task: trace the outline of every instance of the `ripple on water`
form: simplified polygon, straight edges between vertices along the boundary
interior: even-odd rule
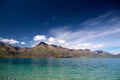
[[[120,74],[119,76],[120,70],[120,59],[106,58],[90,58],[86,59],[72,58],[61,58],[57,59],[53,58],[54,59],[50,58],[40,59],[39,58],[35,59],[36,58],[32,59],[33,58],[29,59],[8,59],[2,58],[4,59],[0,59],[0,80],[120,80]]]

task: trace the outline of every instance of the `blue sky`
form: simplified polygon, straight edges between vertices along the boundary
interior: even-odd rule
[[[24,47],[30,47],[34,46],[40,42],[43,41],[48,43],[49,44],[54,44],[69,48],[80,49],[85,49],[87,48],[93,50],[103,50],[115,53],[120,51],[120,35],[119,37],[120,31],[120,4],[118,0],[66,0],[1,0],[0,5],[0,41],[3,42],[8,43],[12,45]]]

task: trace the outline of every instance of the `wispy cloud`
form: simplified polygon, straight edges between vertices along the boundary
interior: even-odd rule
[[[107,13],[97,17],[98,18],[94,18],[86,21],[82,23],[78,26],[75,27],[85,27],[81,30],[81,28],[80,29],[75,31],[71,30],[67,27],[64,27],[50,30],[50,34],[55,36],[54,37],[55,39],[60,40],[60,39],[65,40],[67,45],[63,44],[65,45],[62,44],[62,46],[70,48],[78,48],[76,49],[83,48],[88,48],[93,50],[97,49],[101,49],[109,46],[115,44],[117,45],[120,41],[119,38],[120,38],[119,33],[120,35],[120,16],[114,14],[116,14],[119,12],[109,12],[111,13]],[[111,41],[112,40],[114,41]],[[111,43],[112,42],[114,43]]]

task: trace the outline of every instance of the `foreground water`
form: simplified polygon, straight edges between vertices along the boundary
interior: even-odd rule
[[[0,61],[0,80],[120,80],[120,59],[118,58],[87,58],[83,59],[75,58],[60,58],[56,59],[54,58],[46,58],[42,59],[36,58],[25,59],[21,58],[11,59],[1,58]]]

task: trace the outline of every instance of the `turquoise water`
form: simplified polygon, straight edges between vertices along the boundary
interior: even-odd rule
[[[0,80],[120,80],[120,59],[118,58],[82,58],[84,59],[76,58],[47,58],[41,59],[42,58],[37,58],[31,59],[33,58],[27,59],[19,58],[13,59],[9,59],[1,58],[0,61]]]

